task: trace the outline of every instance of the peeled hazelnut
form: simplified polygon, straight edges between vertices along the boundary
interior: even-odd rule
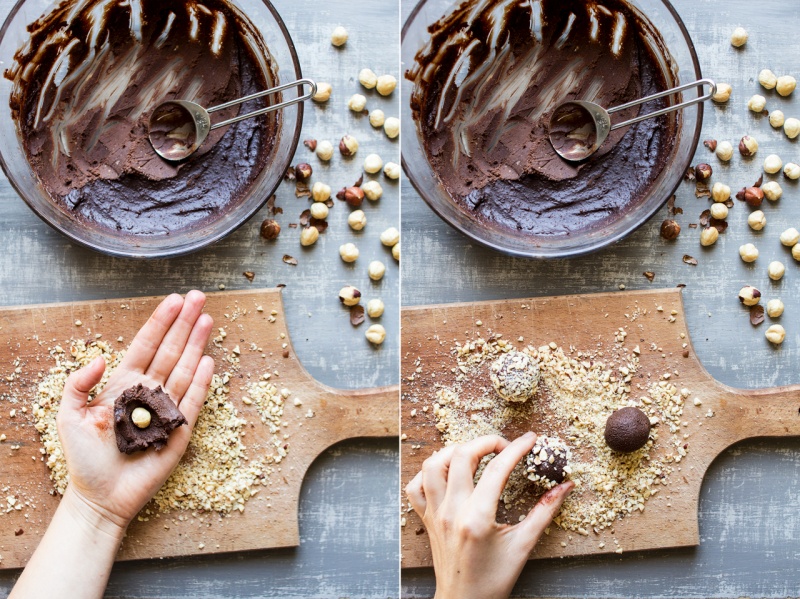
[[[312,187],[311,191],[314,202],[324,202],[330,199],[331,193],[331,188],[327,184],[320,182],[316,182]]]
[[[794,180],[800,179],[800,165],[793,163],[787,163],[784,168],[784,175],[788,178]]]
[[[704,181],[709,180],[713,173],[712,167],[709,164],[701,163],[695,166],[695,176],[698,181]]]
[[[144,429],[150,425],[151,421],[151,415],[150,411],[145,408],[140,406],[133,409],[131,415],[131,419],[134,424],[137,428]]]
[[[766,89],[770,90],[775,88],[777,83],[777,77],[770,69],[764,69],[759,72],[758,78],[758,82]]]
[[[348,106],[351,111],[358,112],[362,112],[366,107],[366,97],[360,94],[355,94],[348,100]]]
[[[362,205],[365,196],[365,192],[359,187],[352,186],[344,189],[343,198],[350,207],[357,208]]]
[[[295,174],[298,179],[306,180],[312,176],[313,172],[311,165],[304,163],[299,163],[295,168]]]
[[[400,232],[395,227],[390,227],[380,234],[380,240],[384,246],[391,247],[399,243],[400,237]]]
[[[747,135],[742,137],[740,141],[738,146],[740,154],[744,157],[749,157],[754,156],[758,149],[758,143],[756,139]]]
[[[385,115],[383,111],[379,109],[373,109],[369,114],[369,119],[370,123],[373,127],[378,128],[384,126],[385,122]]]
[[[361,210],[355,210],[348,215],[348,224],[353,230],[358,231],[362,230],[366,225],[367,221],[365,213]]]
[[[347,243],[340,246],[339,251],[341,259],[346,262],[351,263],[356,261],[360,253],[357,247],[352,243]]]
[[[725,203],[713,203],[710,209],[711,216],[715,219],[719,220],[723,220],[727,218],[729,213],[729,210]]]
[[[782,76],[777,78],[776,86],[776,90],[779,95],[784,96],[788,96],[792,94],[796,87],[796,80],[794,77],[786,75],[788,76]]]
[[[310,246],[316,243],[319,237],[319,231],[315,226],[310,226],[302,229],[300,235],[300,242],[302,246]]]
[[[785,273],[785,266],[779,261],[772,261],[768,266],[768,275],[771,280],[776,281],[781,280]]]
[[[784,306],[783,302],[779,299],[773,299],[768,301],[766,309],[767,315],[771,318],[777,318],[781,316],[784,311]]]
[[[360,303],[361,293],[358,289],[352,286],[346,286],[340,290],[339,295],[340,301],[346,306],[352,307]]]
[[[312,217],[319,220],[323,220],[327,218],[329,214],[329,210],[328,206],[324,203],[319,202],[315,202],[311,205],[310,212]]]
[[[400,177],[401,168],[399,164],[392,162],[387,162],[383,169],[384,173],[388,178],[396,180]]]
[[[724,184],[720,182],[718,182],[713,185],[711,192],[713,201],[716,202],[725,202],[729,200],[731,195],[731,191],[729,186]]]
[[[747,221],[750,228],[756,231],[762,230],[766,225],[766,220],[764,212],[760,210],[756,210],[749,215]]]
[[[312,100],[321,103],[327,102],[330,98],[332,92],[332,88],[331,84],[324,82],[318,82],[317,85],[317,89],[316,93],[312,96]]]
[[[780,236],[780,241],[783,245],[788,247],[792,247],[796,245],[800,242],[800,232],[795,228],[789,228],[782,232]]]
[[[719,236],[719,232],[715,227],[711,226],[703,229],[700,234],[700,242],[702,246],[707,247],[715,244]]]
[[[373,344],[378,345],[383,343],[386,337],[386,332],[384,327],[377,324],[372,325],[366,330],[365,335],[368,341]]]
[[[378,77],[372,70],[368,68],[363,68],[359,73],[358,79],[360,83],[364,88],[368,89],[372,89],[376,86]]]
[[[280,225],[276,221],[272,219],[265,219],[262,223],[260,229],[260,233],[261,237],[267,240],[273,240],[277,238],[280,233],[281,229]]]
[[[344,135],[339,143],[339,148],[340,152],[343,156],[348,157],[353,156],[357,152],[359,145],[357,140],[353,136],[349,135]]]
[[[365,158],[363,167],[365,172],[370,174],[374,174],[380,171],[383,167],[383,162],[379,155],[375,154],[370,154]]]
[[[776,201],[780,198],[782,194],[782,190],[780,186],[777,182],[773,181],[769,181],[761,187],[762,190],[766,199],[772,201]]]
[[[730,160],[733,155],[733,147],[730,142],[724,141],[718,143],[717,147],[715,152],[717,156],[721,161],[726,162]]]
[[[770,342],[774,344],[778,345],[782,344],[786,336],[786,332],[784,328],[780,325],[772,325],[766,330],[765,335],[766,339]]]
[[[395,117],[390,117],[385,120],[384,127],[384,131],[387,137],[393,139],[399,136],[400,130],[400,120]]]
[[[370,318],[379,318],[384,312],[384,303],[379,299],[370,299],[367,305],[367,313]]]
[[[763,168],[764,172],[770,174],[774,174],[778,172],[782,169],[783,165],[782,161],[778,155],[772,154],[766,157],[764,161]]]
[[[762,204],[764,197],[764,193],[761,188],[757,187],[748,187],[743,190],[743,198],[746,203],[751,207],[758,208]]]
[[[376,260],[371,262],[368,267],[368,275],[370,279],[374,281],[378,281],[382,279],[385,273],[386,269],[385,265],[380,261]]]
[[[770,125],[774,128],[779,128],[784,126],[785,120],[785,116],[783,112],[779,110],[773,110],[769,115],[769,119]]]
[[[740,47],[744,45],[748,39],[748,34],[746,30],[742,27],[738,27],[732,32],[730,43],[735,47]]]
[[[738,295],[740,302],[749,307],[756,305],[760,302],[761,294],[759,290],[754,287],[750,286],[744,286],[740,291]]]
[[[747,104],[748,109],[755,113],[759,113],[763,112],[766,106],[766,97],[756,94],[751,97],[748,101]]]
[[[729,84],[725,83],[718,83],[715,92],[712,96],[712,100],[717,103],[725,103],[729,101],[732,92],[732,88]]]
[[[791,250],[791,254],[794,260],[800,262],[800,244],[797,244],[793,246]]]
[[[673,240],[677,238],[680,233],[681,229],[680,225],[675,221],[671,219],[667,219],[662,222],[660,229],[660,233],[662,237],[667,240]]]
[[[392,255],[395,260],[398,261],[400,260],[400,249],[401,245],[399,242],[393,246],[392,247]],[[797,259],[800,260],[800,258]]]
[[[334,151],[333,146],[330,141],[324,140],[317,143],[316,154],[319,159],[323,161],[329,161],[333,156]]]
[[[377,181],[368,181],[362,185],[361,189],[362,189],[367,199],[371,201],[377,201],[382,195],[382,188]]]
[[[759,253],[758,249],[751,243],[749,243],[744,245],[740,246],[739,251],[740,256],[743,261],[747,263],[751,263],[757,260]]]
[[[800,122],[797,118],[789,117],[783,125],[785,134],[788,138],[793,139],[800,135]]]
[[[383,75],[377,78],[376,90],[383,96],[387,96],[391,94],[396,87],[397,81],[395,77],[391,75]]]
[[[335,46],[339,47],[343,45],[347,42],[349,36],[347,30],[341,26],[337,26],[334,30],[331,36],[331,43]]]

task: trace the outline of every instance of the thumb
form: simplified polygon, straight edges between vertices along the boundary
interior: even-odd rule
[[[105,361],[100,355],[86,366],[70,374],[65,384],[61,405],[70,410],[76,410],[85,407],[88,400],[90,391],[100,382],[106,367]]]
[[[530,552],[536,544],[546,528],[550,525],[553,519],[558,513],[563,503],[576,484],[570,480],[551,489],[544,494],[522,522],[517,525],[518,535],[523,546]]]

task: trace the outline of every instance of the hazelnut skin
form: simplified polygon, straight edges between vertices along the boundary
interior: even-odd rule
[[[260,230],[260,234],[264,239],[269,240],[273,240],[277,238],[280,233],[281,229],[280,225],[276,221],[272,219],[266,219],[262,222]]]
[[[344,193],[343,196],[348,205],[352,207],[357,208],[361,206],[365,197],[364,191],[359,187],[352,186],[344,189]]]
[[[744,201],[750,206],[756,208],[760,207],[764,198],[764,193],[760,187],[746,187],[736,194],[737,199]]]
[[[667,240],[673,240],[677,238],[681,232],[681,228],[679,224],[675,221],[670,219],[665,219],[660,228],[660,233],[663,238]]]

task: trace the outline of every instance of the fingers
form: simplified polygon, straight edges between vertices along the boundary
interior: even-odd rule
[[[544,494],[522,522],[515,527],[526,551],[532,550],[538,540],[560,510],[564,501],[571,492],[575,485],[573,481],[567,481],[551,489]]]
[[[152,361],[162,341],[183,307],[184,301],[180,295],[172,294],[162,301],[145,324],[139,331],[132,342],[120,366],[124,369],[131,371],[144,373]]]
[[[487,435],[470,441],[457,447],[452,458],[447,479],[447,499],[458,501],[466,499],[472,492],[474,488],[474,477],[480,462],[484,456],[494,453],[499,453],[509,446],[509,442],[498,435]]]
[[[214,370],[214,360],[209,356],[203,356],[198,365],[196,371],[189,387],[179,403],[179,408],[187,420],[189,432],[193,429],[205,401],[212,378]]]
[[[406,487],[405,491],[408,498],[409,502],[416,513],[423,518],[427,504],[423,490],[422,477],[422,472],[419,472]]]
[[[475,489],[475,505],[488,514],[496,514],[498,502],[512,472],[517,465],[532,448],[537,438],[534,433],[529,432],[515,440],[493,458],[485,468]]]
[[[86,366],[70,374],[65,384],[61,406],[69,410],[77,410],[86,406],[90,392],[101,380],[106,367],[105,360],[99,356]]]
[[[156,380],[165,383],[180,360],[195,325],[201,313],[205,303],[205,297],[202,292],[194,290],[187,294],[179,314],[171,325],[158,346],[155,354],[147,368],[146,374]]]
[[[447,487],[448,473],[450,462],[457,446],[454,445],[443,448],[424,461],[421,474],[423,491],[426,499],[426,509],[429,505],[432,510],[437,509],[444,499]]]
[[[211,333],[213,325],[213,318],[206,314],[201,314],[195,323],[179,361],[172,370],[166,382],[165,389],[170,396],[176,401],[180,401],[191,384]]]

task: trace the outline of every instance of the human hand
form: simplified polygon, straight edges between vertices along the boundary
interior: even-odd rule
[[[496,515],[499,499],[514,468],[534,446],[536,434],[528,433],[512,442],[495,435],[480,437],[462,445],[449,446],[434,454],[424,462],[422,471],[406,486],[407,496],[413,508],[422,519],[430,539],[436,578],[436,599],[504,599],[508,597],[530,553],[574,486],[573,482],[567,481],[546,492],[522,522],[512,525],[496,523]],[[492,453],[497,454],[486,466],[477,485],[473,481],[481,459]]]
[[[66,382],[57,419],[58,430],[70,478],[64,500],[80,510],[89,510],[91,519],[97,518],[123,530],[165,482],[185,452],[195,423],[205,400],[214,369],[214,359],[203,354],[213,326],[212,317],[202,313],[206,298],[200,291],[190,291],[185,299],[175,293],[163,300],[133,340],[122,361],[112,374],[102,392],[88,405],[89,391],[102,379],[106,364],[100,356],[85,367],[72,373]],[[186,418],[188,426],[180,426],[171,433],[166,447],[157,452],[151,449],[131,455],[122,454],[117,448],[113,428],[113,408],[115,400],[123,391],[138,383],[153,388],[159,385],[166,391]]]

